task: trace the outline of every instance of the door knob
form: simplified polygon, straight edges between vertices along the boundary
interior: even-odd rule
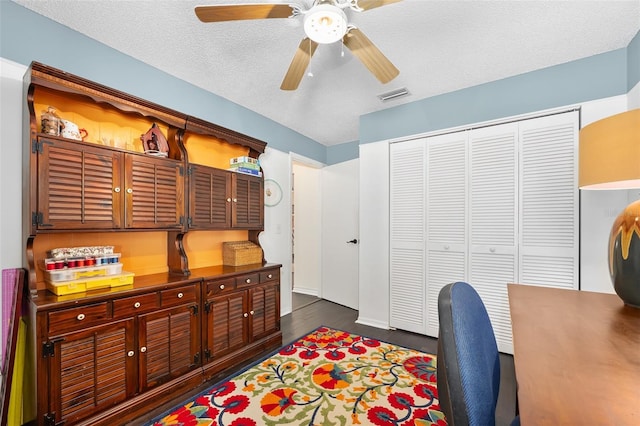
[[[347,241],[347,243],[356,244],[358,243],[358,240],[357,239],[353,239],[349,241]]]

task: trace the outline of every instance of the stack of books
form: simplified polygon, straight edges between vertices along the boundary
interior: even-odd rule
[[[230,158],[230,166],[229,170],[236,172],[241,173],[257,176],[262,176],[258,159],[246,156]]]

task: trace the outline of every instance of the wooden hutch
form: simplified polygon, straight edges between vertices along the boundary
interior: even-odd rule
[[[222,242],[249,240],[259,245],[258,236],[264,227],[263,178],[229,171],[229,158],[241,156],[256,158],[264,151],[266,143],[36,62],[25,73],[25,120],[23,156],[23,230],[28,287],[28,379],[24,386],[34,389],[34,401],[25,401],[39,425],[111,425],[125,423],[197,386],[245,360],[281,345],[280,318],[280,265],[262,262],[241,266],[222,265]],[[54,247],[113,245],[120,254],[124,269],[135,274],[133,284],[62,295],[51,293],[45,285],[43,261]],[[86,136],[81,140],[42,133],[41,113],[54,105],[57,115],[81,126]],[[155,124],[166,137],[169,148],[166,158],[145,154],[140,137]]]

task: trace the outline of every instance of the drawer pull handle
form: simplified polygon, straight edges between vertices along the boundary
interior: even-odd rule
[[[121,191],[120,187],[115,187],[114,190],[115,193],[119,193]]]
[[[251,283],[251,279],[249,278],[248,278],[244,281],[248,284]]]
[[[133,189],[131,188],[127,188],[126,192],[129,194],[131,194],[133,191]]]
[[[183,298],[184,294],[181,292],[180,291],[177,295],[177,296],[179,299]]]
[[[134,304],[134,308],[139,308],[141,305],[141,303],[139,302],[135,302]]]
[[[128,357],[133,357],[135,353],[133,352],[135,351],[128,351],[127,354]]]
[[[143,353],[145,353],[147,350],[148,349],[144,346],[140,348],[140,351]]]
[[[254,311],[252,310],[251,309],[250,313],[253,317],[254,314]]]
[[[77,315],[77,320],[81,321],[85,319],[85,314],[81,314],[83,313]]]
[[[244,313],[243,316],[245,318],[249,317],[248,316],[248,313]]]
[[[270,279],[274,276],[272,274],[268,274],[267,277],[269,279]]]
[[[222,290],[226,287],[224,286],[226,285],[222,284],[219,286],[220,290]]]

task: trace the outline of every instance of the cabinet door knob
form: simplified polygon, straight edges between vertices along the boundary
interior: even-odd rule
[[[183,298],[184,294],[181,292],[180,291],[177,295],[177,296],[179,299]]]
[[[140,348],[140,351],[143,353],[145,353],[147,350],[148,349],[144,346]]]
[[[450,246],[449,245],[445,245],[444,248],[445,250],[449,250]]]
[[[81,314],[83,313],[77,315],[77,320],[81,321],[85,319],[85,314]]]
[[[133,192],[132,188],[127,188],[126,192],[129,194],[131,194]]]
[[[231,198],[227,198],[226,200],[227,202],[231,202],[232,201]]]
[[[222,284],[218,287],[222,290],[226,287],[224,286],[226,285]]]
[[[243,316],[245,318],[249,317],[248,316],[248,313],[244,313]]]
[[[233,202],[236,203],[237,202],[237,198],[233,198]]]
[[[488,250],[492,253],[495,253],[496,249],[492,247]]]
[[[115,187],[114,190],[114,192],[119,193],[121,191],[120,187]]]
[[[141,303],[139,302],[135,302],[134,304],[134,308],[139,308],[141,305]]]
[[[251,283],[251,279],[249,278],[248,278],[244,281],[248,284]]]
[[[128,357],[133,357],[135,353],[133,352],[135,351],[128,351],[127,354]]]
[[[253,317],[254,314],[254,311],[252,310],[251,309],[250,313]]]
[[[270,279],[274,276],[271,274],[269,274],[267,275],[268,279]]]

